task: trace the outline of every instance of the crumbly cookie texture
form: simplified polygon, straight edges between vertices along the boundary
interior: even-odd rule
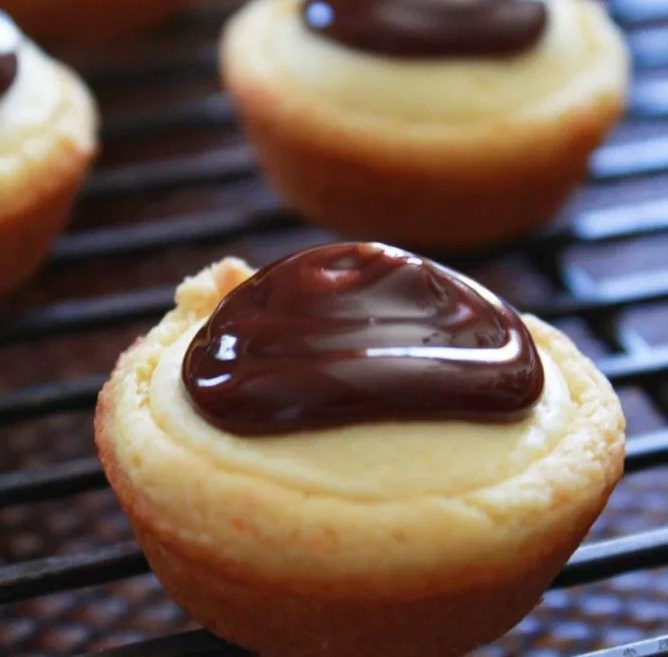
[[[592,0],[546,0],[549,16],[546,32],[537,45],[516,56],[454,57],[418,60],[367,53],[349,48],[308,31],[299,14],[300,0],[253,0],[234,18],[227,29],[227,56],[251,77],[272,76],[296,108],[305,103],[311,104],[315,112],[328,111],[350,127],[396,129],[410,138],[459,137],[461,132],[487,128],[491,124],[537,121],[591,101],[617,95],[624,89],[628,73],[627,54],[619,31],[608,18],[603,7]]]
[[[122,502],[137,527],[204,559],[210,566],[244,581],[266,583],[294,593],[370,598],[409,599],[472,586],[522,573],[555,543],[561,547],[563,536],[581,536],[602,508],[622,469],[624,422],[619,403],[608,382],[565,336],[533,317],[524,318],[546,360],[554,364],[546,395],[558,395],[560,380],[567,400],[547,407],[548,425],[559,432],[551,438],[530,429],[512,446],[522,454],[511,468],[507,463],[518,455],[499,455],[492,442],[517,428],[489,427],[443,422],[438,431],[419,423],[370,427],[358,434],[342,432],[342,453],[337,457],[333,448],[337,436],[312,436],[301,445],[297,436],[247,442],[218,432],[219,443],[207,430],[171,436],[164,426],[191,410],[183,392],[166,421],[155,385],[155,376],[178,377],[178,364],[158,375],[168,351],[211,314],[220,299],[253,272],[240,260],[227,259],[181,284],[176,295],[176,307],[160,324],[122,356],[111,379],[101,394],[95,429],[103,463]],[[402,477],[383,440],[405,451],[405,469],[410,473],[410,442],[420,446],[425,470],[447,450],[470,451],[466,456],[456,455],[474,479],[462,477],[457,488],[422,488],[419,483],[394,496],[372,488],[355,494],[336,488],[336,475],[345,478],[346,450],[357,457],[355,446],[366,437],[377,453],[369,451],[369,467],[387,455],[389,473],[373,473],[376,483]],[[285,445],[295,448],[299,466],[326,469],[322,455],[333,462],[334,485],[311,485],[295,471]],[[489,458],[497,459],[502,472],[508,465],[508,476],[478,485],[473,474]]]

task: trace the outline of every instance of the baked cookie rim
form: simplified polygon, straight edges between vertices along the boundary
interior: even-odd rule
[[[605,26],[606,47],[594,63],[582,68],[568,86],[577,98],[565,98],[564,90],[559,90],[562,100],[546,113],[534,113],[527,107],[519,107],[517,113],[492,120],[488,118],[476,122],[422,121],[418,118],[355,112],[334,102],[324,93],[313,93],[304,85],[293,81],[270,65],[263,67],[256,65],[246,52],[254,25],[245,10],[231,19],[223,31],[219,48],[223,81],[240,99],[251,99],[258,107],[274,113],[274,122],[278,130],[292,119],[297,119],[305,139],[318,139],[320,134],[336,131],[360,144],[371,143],[378,147],[409,149],[413,146],[424,148],[429,145],[468,149],[473,145],[494,141],[497,148],[501,149],[523,143],[535,143],[534,131],[539,134],[548,131],[561,121],[581,121],[583,116],[612,114],[617,117],[625,104],[630,63],[628,52],[618,32],[610,25]],[[583,84],[583,77],[590,68],[606,68],[594,80],[598,84]],[[529,133],[526,140],[521,139],[523,133]]]

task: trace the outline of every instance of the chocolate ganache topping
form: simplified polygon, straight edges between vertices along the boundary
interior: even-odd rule
[[[515,311],[484,287],[449,269],[405,251],[375,243],[346,243],[308,249],[261,270],[225,298],[188,347],[181,376],[195,409],[210,423],[232,434],[244,436],[273,435],[371,422],[463,419],[483,422],[514,421],[526,416],[542,393],[544,378],[542,365],[531,335]]]
[[[7,13],[0,10],[0,98],[2,98],[11,87],[18,73],[18,52],[20,44],[21,35],[17,27]]]
[[[547,10],[543,0],[304,0],[301,6],[302,17],[309,29],[355,49],[401,57],[486,56],[516,54],[533,46],[543,34],[547,21]]]

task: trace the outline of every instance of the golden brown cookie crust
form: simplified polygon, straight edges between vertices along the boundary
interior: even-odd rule
[[[92,155],[73,152],[68,167],[58,172],[59,186],[42,194],[28,206],[15,213],[0,217],[0,297],[20,286],[38,268],[55,239],[64,228],[67,223],[74,200],[82,185],[83,177]]]
[[[536,604],[605,505],[612,487],[601,495],[598,510],[592,507],[587,517],[575,518],[566,532],[555,532],[521,574],[490,572],[488,582],[481,581],[474,587],[466,587],[466,581],[452,583],[453,591],[411,600],[360,600],[355,597],[364,582],[350,583],[350,597],[301,595],[266,583],[245,580],[222,568],[219,561],[159,535],[137,513],[137,505],[125,495],[131,491],[122,487],[123,475],[102,439],[101,452],[105,468],[153,570],[169,595],[196,620],[221,638],[253,650],[263,657],[326,657],[340,655],[353,657],[456,657],[497,638],[517,624]]]

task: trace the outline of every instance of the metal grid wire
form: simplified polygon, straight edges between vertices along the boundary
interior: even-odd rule
[[[228,252],[260,265],[297,248],[337,238],[332,234],[302,226],[259,181],[251,152],[236,128],[230,99],[217,88],[216,39],[220,25],[238,1],[207,0],[164,31],[95,55],[65,54],[97,91],[104,113],[105,156],[89,182],[71,231],[57,242],[48,268],[1,312],[0,331],[0,606],[0,656],[57,657],[108,648],[107,657],[231,657],[243,653],[194,628],[161,593],[114,503],[92,448],[90,420],[95,397],[117,353],[171,306],[174,283]],[[573,655],[609,645],[625,644],[599,653],[605,657],[668,655],[668,639],[651,637],[668,633],[668,573],[657,567],[668,566],[668,484],[660,467],[668,463],[668,172],[668,0],[616,0],[610,9],[626,30],[636,63],[629,118],[591,161],[591,181],[548,230],[521,243],[464,258],[430,253],[482,280],[521,308],[558,324],[592,357],[620,393],[630,423],[627,475],[606,512],[554,584],[543,605],[504,640],[480,652],[491,657],[518,654],[545,657]]]

